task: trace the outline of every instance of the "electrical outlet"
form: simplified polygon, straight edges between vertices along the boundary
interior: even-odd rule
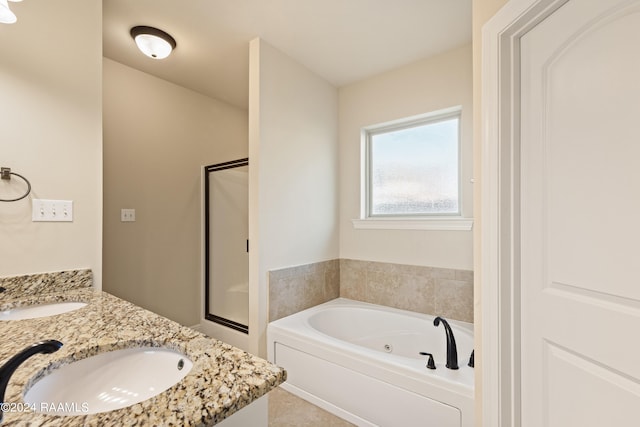
[[[37,199],[33,199],[32,204],[32,222],[73,222],[73,201],[69,200],[57,200]]]
[[[121,209],[121,222],[135,222],[135,209]]]

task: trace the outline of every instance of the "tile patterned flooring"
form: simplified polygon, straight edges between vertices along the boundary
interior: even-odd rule
[[[354,425],[282,389],[279,387],[269,393],[268,408],[269,416],[268,427],[348,427]]]

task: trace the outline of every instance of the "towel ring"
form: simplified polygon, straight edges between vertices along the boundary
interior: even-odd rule
[[[0,170],[0,178],[4,180],[10,180],[12,175],[16,176],[22,179],[27,185],[27,190],[24,195],[16,198],[10,199],[4,199],[0,198],[0,202],[11,202],[18,201],[28,196],[31,190],[31,185],[29,181],[23,176],[15,172],[11,172],[11,168],[2,167]]]

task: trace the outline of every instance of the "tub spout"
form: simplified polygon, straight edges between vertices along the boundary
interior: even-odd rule
[[[35,343],[28,347],[27,347],[12,357],[0,368],[0,399],[1,403],[5,403],[5,393],[10,378],[17,368],[25,361],[32,356],[39,353],[49,354],[59,350],[63,344],[56,340],[48,340]],[[0,421],[1,423],[3,414],[0,410]]]
[[[458,363],[457,348],[455,338],[452,330],[449,324],[445,319],[437,316],[434,320],[434,326],[438,327],[441,321],[445,329],[447,345],[447,356],[446,367],[453,370],[458,370]]]

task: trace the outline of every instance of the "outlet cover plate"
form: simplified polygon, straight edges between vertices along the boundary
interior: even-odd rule
[[[121,209],[121,222],[135,222],[135,209]]]

